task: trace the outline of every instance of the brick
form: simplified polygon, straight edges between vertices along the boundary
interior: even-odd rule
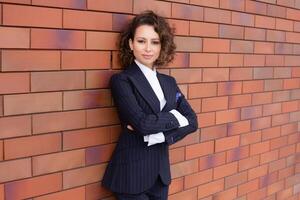
[[[0,180],[2,183],[5,182],[21,179],[30,177],[31,175],[31,162],[30,158],[25,158],[27,159],[22,159],[10,161],[1,162],[0,167]],[[1,195],[1,191],[0,193]]]
[[[266,198],[265,197],[267,196],[267,188],[264,188],[248,193],[247,196],[248,199],[255,199],[259,200],[257,199],[261,200]]]
[[[107,127],[102,127],[100,128],[94,128],[78,130],[67,131],[63,133],[63,139],[64,143],[63,145],[63,149],[66,150],[81,148],[94,146],[98,145],[107,144],[111,141],[111,129]]]
[[[220,4],[220,8],[227,9],[231,10],[244,11],[244,9],[245,1],[243,0],[233,1],[235,0],[224,0],[226,1],[221,1]]]
[[[111,65],[110,62],[111,53],[110,52],[102,51],[62,51],[62,68],[65,69],[109,69]]]
[[[173,3],[172,6],[172,17],[174,18],[178,18],[188,20],[192,20],[203,21],[204,16],[204,10],[202,7],[189,5],[183,4],[179,4]]]
[[[299,66],[299,56],[285,56],[285,61],[284,66]]]
[[[242,120],[247,119],[255,118],[263,116],[262,115],[262,106],[252,106],[250,107],[246,107],[242,108],[241,113],[241,118]]]
[[[275,54],[293,54],[293,46],[292,44],[280,43],[276,43],[275,46]]]
[[[285,41],[285,32],[283,31],[267,30],[267,41],[285,42],[283,41]]]
[[[263,104],[272,103],[272,92],[265,92],[263,93],[258,93],[252,94],[252,104],[254,105],[258,105]]]
[[[298,32],[300,32],[300,22],[298,22],[294,21],[293,26],[293,31]]]
[[[233,108],[242,107],[250,106],[251,104],[251,95],[249,94],[245,94],[247,95],[237,95],[229,96],[229,108]]]
[[[224,187],[224,181],[225,180],[221,179],[219,180],[218,180],[202,185],[198,187],[198,198],[202,198],[212,194],[214,194],[218,192],[223,191]]]
[[[24,114],[41,112],[60,111],[62,110],[62,93],[58,92],[54,92],[56,93],[38,93],[24,94],[12,95],[4,96],[4,115],[11,115]]]
[[[1,73],[0,76],[0,94],[5,94],[20,93],[24,93],[29,92],[29,83],[30,85],[29,79],[29,75],[31,74],[23,72],[25,73]]]
[[[170,65],[170,67],[175,68],[183,68],[181,67],[188,68],[190,66],[189,59],[189,53],[181,53],[177,52],[175,55],[174,59],[171,63],[167,64],[168,68]]]
[[[88,199],[95,199],[104,198],[112,195],[112,193],[107,189],[102,186],[99,187],[99,182],[96,182],[96,183],[85,185],[87,186],[82,186],[85,187],[85,191],[86,195],[85,198]],[[106,198],[107,200],[110,198]]]
[[[202,76],[202,69],[172,69],[171,72],[171,76],[173,76],[176,80],[177,83],[192,83],[201,82]]]
[[[279,153],[279,158],[283,158],[289,156],[290,156],[296,153],[296,147],[293,143],[293,145],[291,145],[280,148]]]
[[[281,112],[281,103],[272,103],[274,104],[263,105],[263,116],[273,115],[276,114],[280,114]]]
[[[232,24],[234,24],[244,26],[254,26],[255,18],[255,16],[251,14],[244,13],[238,12],[232,12]]]
[[[100,107],[111,106],[112,99],[111,94],[109,90],[85,90],[81,91],[72,91],[66,92],[64,93],[63,106],[63,110],[83,109]]]
[[[253,53],[254,51],[254,42],[250,41],[234,40],[232,40],[231,43],[230,52],[239,53]]]
[[[228,97],[216,97],[214,98],[204,98],[202,101],[202,112],[214,111],[219,110],[223,110],[228,108]]]
[[[264,90],[267,91],[281,90],[283,87],[283,80],[265,80]]]
[[[286,32],[286,42],[293,43],[299,43],[300,33],[290,32]]]
[[[61,149],[61,134],[59,133],[54,133],[52,134],[42,135],[18,138],[14,139],[9,139],[4,142],[4,153],[5,159],[12,159],[30,156],[49,153],[54,152],[60,151]],[[18,146],[18,148],[14,147]]]
[[[175,35],[183,35],[188,36],[189,34],[190,25],[188,21],[182,20],[168,19],[168,22],[172,28],[175,28]]]
[[[69,8],[80,9],[86,9],[86,0],[77,1],[75,0],[32,0],[32,5],[37,5],[53,7]]]
[[[106,168],[107,164],[103,164],[99,165],[95,165],[87,167],[75,169],[63,172],[63,187],[64,189],[71,188],[77,186],[84,185],[95,182],[101,180],[102,180],[103,175]]]
[[[264,153],[270,150],[270,143],[269,141],[265,141],[265,142],[256,143],[251,145],[250,148],[250,153],[251,157],[252,155],[256,155],[259,154]]]
[[[198,115],[197,116],[199,124],[199,128],[200,126],[201,128],[213,125],[215,125],[215,113],[213,112],[209,112],[211,113],[202,113]]]
[[[242,87],[242,83],[240,82],[221,82],[223,83],[218,83],[218,96],[229,95],[237,94],[241,94]]]
[[[109,83],[111,76],[117,71],[103,70],[89,70],[87,71],[86,72],[86,88],[92,89],[93,88],[107,88],[109,87]]]
[[[203,52],[229,52],[230,48],[230,40],[226,39],[220,39],[204,38],[203,41]]]
[[[112,16],[112,30],[115,31],[120,31],[124,30],[125,27],[129,24],[130,20],[134,19],[132,15],[128,15],[124,14],[113,13]],[[173,26],[174,26],[175,23],[176,25],[176,27],[178,23],[173,22],[171,23],[170,21],[170,25]],[[182,22],[181,24],[183,24]],[[176,34],[178,34],[177,32]]]
[[[63,24],[64,28],[73,29],[95,30],[112,30],[112,14],[108,13],[95,12],[83,11],[68,10],[64,10],[63,15]],[[103,23],[99,23],[100,20]],[[77,18],[76,19],[76,20],[73,19]]]
[[[286,8],[280,6],[274,5],[268,5],[267,8],[267,15],[269,16],[276,17],[285,18],[286,16]]]
[[[4,184],[1,184],[0,187],[0,200],[4,200],[5,193],[4,190]]]
[[[200,84],[196,84],[190,85],[188,87],[189,91],[188,98],[190,99],[195,98],[208,97],[212,97],[217,95],[217,84],[215,83],[198,83]]]
[[[168,192],[169,196],[171,194],[173,194],[183,191],[184,187],[184,179],[182,176],[181,178],[173,179],[169,187],[169,194]]]
[[[32,162],[32,166],[33,174],[34,176],[49,173],[65,170],[79,167],[83,167],[85,164],[85,151],[81,149],[82,150],[77,150],[65,152],[56,153],[39,156],[33,157]],[[67,160],[69,162],[64,162]]]
[[[250,180],[255,179],[255,180],[252,180],[256,182],[256,180],[257,180],[257,184],[258,184],[258,180],[260,179],[256,179],[255,178],[256,178],[266,175],[268,172],[268,167],[265,163],[265,165],[263,165],[253,168],[249,170],[248,171],[248,180]]]
[[[239,172],[259,166],[259,161],[260,159],[258,154],[257,156],[253,156],[242,160],[239,160],[238,163]]]
[[[83,89],[85,84],[85,73],[82,71],[61,71],[57,72],[35,72],[31,74],[31,91],[37,92],[42,91],[51,91],[64,90]]]
[[[207,156],[201,157],[199,160],[199,166],[200,170],[210,169],[211,168],[222,165],[226,163],[226,153],[224,152],[220,152],[222,153],[212,154],[211,154]]]
[[[253,131],[255,132],[251,132],[246,134],[241,135],[241,145],[244,145],[256,143],[261,141],[262,140],[262,136],[260,135],[262,135],[261,131]]]
[[[267,4],[259,2],[253,1],[246,1],[245,7],[245,11],[250,13],[259,14],[266,15],[267,11]]]
[[[262,188],[266,187],[278,181],[278,174],[277,172],[273,172],[259,178],[260,180],[259,187]]]
[[[294,185],[297,185],[297,183],[300,183],[300,175],[298,174],[296,174],[292,176],[287,178],[286,181],[286,187],[290,187]]]
[[[294,173],[294,166],[290,167],[289,167],[278,171],[278,180],[280,180],[288,177],[293,175]]]
[[[84,128],[86,124],[85,123],[85,113],[86,112],[78,110],[80,111],[59,112],[47,113],[41,114],[37,114],[33,115],[32,119],[33,121],[32,125],[33,133],[35,134],[51,132],[80,128]]]
[[[261,67],[259,68],[254,68],[254,79],[268,79],[273,78],[273,68],[271,67]]]
[[[217,0],[190,0],[190,4],[192,4],[211,7],[217,7],[218,9],[219,5],[219,1]]]
[[[181,147],[193,144],[199,143],[200,139],[200,133],[197,131],[195,132],[191,134],[190,134],[180,141],[172,145],[171,144],[171,148],[174,148]]]
[[[271,126],[271,117],[264,117],[260,118],[252,119],[251,122],[252,123],[251,126],[251,130],[257,130],[267,128]]]
[[[286,17],[286,18],[295,20],[299,19],[300,13],[298,10],[294,9],[287,8]]]
[[[243,39],[244,35],[244,28],[239,26],[224,25],[220,25],[219,28],[219,37],[224,38],[230,38],[239,39]]]
[[[169,200],[183,199],[186,198],[192,200],[197,200],[197,188],[192,188],[192,189],[184,191],[174,194],[169,197]]]
[[[60,9],[45,8],[41,7],[27,6],[23,6],[8,4],[3,6],[3,25],[18,26],[42,27],[57,28],[62,28],[62,10]],[[19,16],[23,16],[24,17],[19,17]]]
[[[166,17],[171,17],[171,3],[169,2],[164,2],[153,0],[134,0],[133,3],[133,13],[136,14],[140,13],[145,10],[152,10],[157,13],[160,13],[161,16]],[[93,0],[95,1],[97,0]]]
[[[277,3],[278,5],[282,5],[288,7],[294,7],[295,3],[295,0],[278,0]]]
[[[297,110],[298,108],[298,101],[291,101],[287,102],[283,102],[282,105],[282,112],[292,112]]]
[[[87,111],[86,116],[87,123],[87,127],[91,127],[103,125],[110,125],[114,124],[119,123],[119,121],[117,113],[115,108],[102,108],[98,109],[92,109]],[[106,116],[104,117],[98,117],[100,116]]]
[[[277,150],[273,150],[275,151],[272,151],[261,154],[261,158],[260,160],[261,164],[269,163],[270,162],[278,159],[279,151]]]
[[[190,160],[175,164],[171,165],[171,172],[172,178],[176,178],[184,176],[190,174],[194,174],[192,173],[198,172],[198,160],[196,159],[192,160]]]
[[[219,65],[217,66],[226,67],[239,67],[243,66],[243,60],[244,56],[240,54],[219,54],[219,62],[218,60]]]
[[[291,97],[290,97],[292,100],[299,99],[299,89],[294,89],[292,90],[291,91]]]
[[[286,101],[290,100],[290,91],[286,90],[285,91],[281,91],[273,92],[273,102],[279,102]]]
[[[120,2],[112,1],[108,2],[104,0],[87,0],[88,9],[91,10],[96,10],[112,12],[130,13],[132,12],[133,2],[133,0],[127,0]]]
[[[91,32],[87,32],[86,37],[86,47],[87,49],[102,50],[117,50],[117,44],[116,46],[118,34],[117,33],[107,32],[95,32],[89,31]]]
[[[268,195],[273,194],[283,189],[284,189],[284,181],[280,181],[280,182],[275,183],[269,186],[268,185],[267,191],[268,189]]]
[[[190,103],[190,104],[192,108],[195,112],[196,113],[200,113],[201,111],[201,99],[191,99],[187,101]]]
[[[212,23],[208,23],[200,22],[190,21],[190,30],[189,34],[193,36],[200,36],[205,37],[203,36],[214,37],[218,37],[219,30],[219,26],[216,24]]]
[[[293,31],[293,22],[292,20],[288,20],[276,18],[275,25],[276,23],[276,29],[280,30],[289,31]]]
[[[186,189],[191,188],[202,184],[207,183],[211,181],[212,181],[213,174],[213,170],[211,169],[207,170],[205,170],[197,173],[185,176],[184,181],[185,190]]]
[[[62,177],[61,173],[55,173],[57,174],[52,174],[43,176],[35,177],[28,179],[21,180],[13,182],[7,183],[5,186],[6,199],[8,200],[17,199],[24,199],[49,193],[54,192],[56,192],[62,189]],[[24,188],[28,188],[25,191]]]
[[[257,179],[250,181],[246,183],[242,184],[238,186],[238,196],[241,196],[250,192],[257,190],[259,188],[259,184],[258,179]]]
[[[225,178],[225,188],[228,189],[226,188],[231,188],[231,187],[239,185],[247,181],[247,172],[241,172]]]
[[[214,199],[219,200],[226,199],[230,200],[228,199],[236,199],[237,195],[237,187],[233,187],[233,188],[226,190],[222,192],[218,193],[214,195]]]
[[[254,42],[254,53],[263,54],[274,54],[274,43],[266,42]]]
[[[30,0],[1,0],[1,2],[15,3],[22,4],[30,4],[31,3]]]
[[[170,164],[172,164],[184,161],[185,159],[185,148],[183,147],[178,147],[180,148],[175,148],[170,150],[169,152]]]
[[[288,189],[287,189],[280,191],[276,194],[277,199],[282,200],[286,199],[291,196],[293,195],[293,190],[294,189],[290,188]]]
[[[92,147],[86,149],[86,163],[87,165],[96,164],[109,161],[113,152],[113,151],[115,148],[115,144],[111,144],[107,145],[104,145]],[[184,152],[182,151],[180,155],[180,152],[178,157],[182,157],[183,159],[181,160],[184,160]],[[172,156],[171,157],[172,159]]]
[[[29,116],[23,115],[25,116],[6,117],[4,117],[0,118],[0,131],[1,133],[0,138],[8,138],[12,137],[30,135],[31,133],[31,116]],[[18,124],[18,126],[15,125]]]
[[[205,53],[190,53],[189,59],[190,67],[217,67],[218,65],[218,56],[217,54]]]
[[[199,157],[210,154],[214,152],[214,142],[210,141],[208,142],[202,143],[191,145],[186,147],[185,154],[185,158],[188,160]]]
[[[0,142],[0,161],[3,161],[4,159],[4,144],[2,139]]]
[[[273,127],[262,130],[262,139],[263,141],[272,139],[273,138],[280,137],[280,134],[281,130],[279,126],[277,127]]]
[[[300,79],[296,79],[290,78],[292,79],[285,79],[283,85],[284,83],[284,89],[294,89],[298,88],[298,87],[300,84]]]
[[[300,68],[298,67],[292,67],[292,77],[300,77]]]
[[[56,70],[60,69],[60,52],[58,51],[42,51],[38,50],[34,51],[30,50],[5,50],[3,51],[2,52],[2,71],[30,71],[51,70]]]
[[[204,8],[204,21],[213,22],[221,23],[225,23],[230,24],[231,22],[231,13],[230,11],[217,9],[211,8]]]
[[[33,199],[38,200],[50,200],[54,199],[59,200],[70,199],[77,200],[84,199],[85,197],[85,187],[78,187],[80,188],[76,188],[55,193],[42,196]]]
[[[249,157],[249,146],[244,146],[246,147],[239,147],[232,149],[228,151],[227,152],[226,158],[227,162],[231,162],[236,161],[243,159],[247,157]]]
[[[30,34],[29,29],[25,28],[18,28],[4,27],[0,27],[0,48],[29,48],[30,42]]]
[[[262,29],[254,28],[245,27],[245,36],[244,36],[246,40],[263,40],[261,41],[265,40],[266,36],[266,30]]]
[[[253,78],[253,69],[251,68],[231,68],[230,71],[230,80],[249,80]]]
[[[211,82],[224,81],[228,81],[229,79],[229,69],[227,68],[217,68],[219,69],[214,68],[212,69],[208,68],[203,70],[203,81],[206,82]]]
[[[239,146],[240,140],[240,136],[233,136],[229,137],[223,138],[216,140],[215,149],[215,151],[218,152],[227,150],[235,148]]]
[[[202,50],[202,40],[201,38],[193,37],[186,37],[176,36],[174,39],[174,41],[176,45],[177,49],[175,50],[179,51],[196,52],[201,52]]]
[[[265,56],[263,55],[245,55],[244,58],[244,66],[261,66],[265,65]]]
[[[239,121],[240,119],[240,109],[232,109],[228,110],[222,111],[217,111],[216,114],[216,124],[220,124],[232,122]]]
[[[219,125],[211,127],[203,128],[202,127],[201,136],[201,141],[205,141],[214,139],[219,138],[225,137],[227,134],[227,125],[225,124],[221,125]]]
[[[284,146],[287,145],[288,140],[287,139],[289,138],[285,137],[279,137],[281,138],[277,138],[270,140],[270,146],[271,150],[279,148]]]
[[[31,32],[31,47],[35,49],[35,48],[44,49],[81,49],[85,48],[85,33],[82,31],[62,30],[56,29],[58,30],[44,29],[32,29]]]
[[[260,80],[256,81],[244,81],[243,84],[243,93],[247,93],[262,92],[264,89],[264,82]]]
[[[232,162],[234,163],[227,164],[214,168],[214,172],[213,176],[214,180],[217,179],[221,178],[237,173],[238,169],[238,162]]]
[[[255,18],[255,27],[264,28],[271,29],[275,29],[275,18],[271,17],[256,15]]]
[[[236,135],[248,132],[250,131],[250,120],[246,120],[244,121],[240,121],[232,123],[228,123],[228,135]]]

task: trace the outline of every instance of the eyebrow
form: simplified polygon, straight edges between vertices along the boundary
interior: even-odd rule
[[[146,41],[146,38],[144,37],[135,37],[138,39],[145,39]],[[161,40],[158,38],[153,38],[150,40]]]

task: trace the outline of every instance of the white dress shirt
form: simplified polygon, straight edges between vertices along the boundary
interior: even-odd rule
[[[160,103],[160,110],[162,110],[166,103],[166,100],[157,76],[156,68],[154,66],[153,70],[146,66],[135,60],[136,63],[143,73],[150,84],[158,99]],[[165,138],[163,132],[158,132],[158,133],[145,136],[144,137],[144,142],[148,142],[148,146],[153,145],[157,143],[161,143],[165,141]],[[179,127],[183,127],[188,125],[189,124],[187,119],[180,113],[176,110],[174,109],[170,111],[177,119],[180,125]]]

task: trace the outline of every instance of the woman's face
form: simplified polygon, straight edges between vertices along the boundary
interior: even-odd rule
[[[130,38],[129,43],[130,47],[133,52],[134,55],[136,60],[146,66],[152,68],[154,63],[160,55],[161,45],[159,36],[157,32],[155,32],[154,27],[149,25],[140,25],[136,30],[133,41]]]

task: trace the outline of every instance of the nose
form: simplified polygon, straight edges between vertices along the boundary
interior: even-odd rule
[[[151,44],[148,42],[147,41],[145,48],[145,49],[147,52],[151,51]]]

